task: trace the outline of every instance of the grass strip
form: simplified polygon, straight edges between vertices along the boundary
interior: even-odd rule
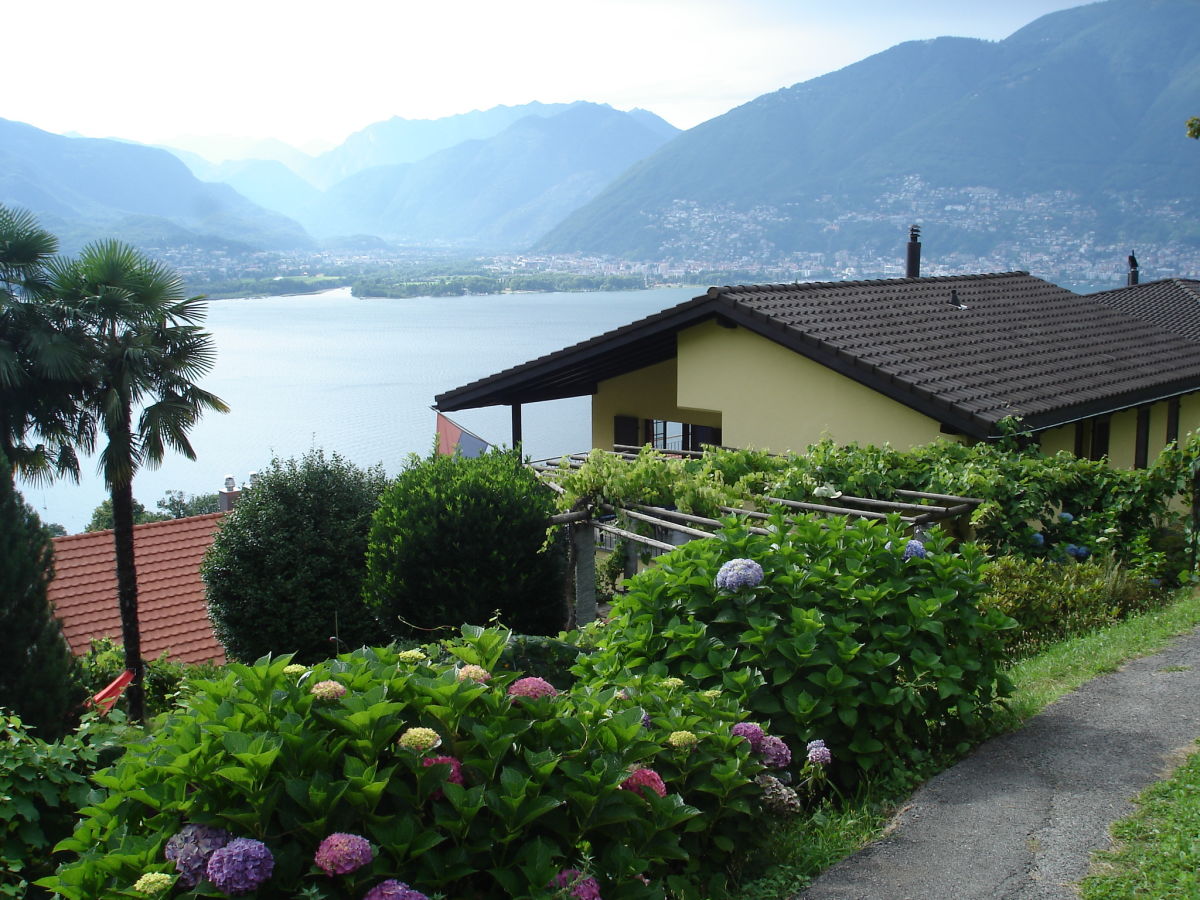
[[[1171,778],[1151,786],[1134,801],[1139,808],[1132,816],[1114,824],[1111,831],[1118,844],[1116,850],[1094,853],[1092,873],[1081,884],[1082,900],[1116,900],[1120,898],[1142,897],[1169,900],[1200,897],[1200,787],[1200,753],[1193,753]]]
[[[1192,593],[1165,607],[1134,616],[1096,632],[1057,643],[1038,654],[1016,664],[1007,671],[1016,688],[1007,702],[1008,714],[1000,724],[1000,732],[1012,730],[1056,700],[1094,678],[1114,671],[1127,661],[1159,651],[1173,638],[1200,624],[1200,593]]]
[[[1015,690],[988,734],[995,735],[1013,730],[1053,702],[1096,677],[1116,670],[1125,662],[1160,650],[1173,638],[1200,624],[1200,592],[1182,596],[1170,605],[1131,617],[1098,631],[1059,642],[1007,669]],[[909,794],[881,796],[868,793],[842,804],[826,804],[779,827],[762,855],[771,861],[761,876],[741,887],[737,900],[778,900],[791,897],[826,869],[880,837],[897,807]],[[1170,896],[1200,897],[1200,889]],[[936,772],[921,773],[929,778]],[[1158,897],[1153,893],[1136,895]]]

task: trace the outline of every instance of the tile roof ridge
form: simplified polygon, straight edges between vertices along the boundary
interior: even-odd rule
[[[172,528],[180,527],[178,523],[194,524],[204,520],[213,520],[218,519],[226,515],[225,511],[216,512],[135,524],[134,529],[135,534],[150,528],[166,526]],[[98,536],[105,535],[110,541],[113,529],[92,530],[52,538],[56,545],[60,542],[73,541],[84,539],[95,540]]]

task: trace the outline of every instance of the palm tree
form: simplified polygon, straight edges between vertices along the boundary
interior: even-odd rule
[[[112,499],[118,594],[126,666],[135,673],[129,688],[129,715],[135,722],[144,720],[144,664],[141,658],[133,536],[133,477],[141,465],[158,466],[170,448],[190,459],[196,458],[187,434],[205,410],[228,411],[224,402],[194,383],[211,369],[216,357],[210,334],[200,329],[206,309],[202,297],[185,298],[181,280],[172,270],[118,241],[105,241],[87,246],[76,261],[54,261],[50,266],[53,293],[85,327],[89,371],[81,393],[82,432],[103,439],[99,465]]]
[[[77,448],[88,451],[87,436],[80,433],[76,392],[85,367],[78,327],[65,309],[54,304],[46,269],[58,246],[55,236],[39,227],[31,213],[0,207],[0,451],[10,460],[13,471],[35,481],[51,477],[54,473],[78,476]]]

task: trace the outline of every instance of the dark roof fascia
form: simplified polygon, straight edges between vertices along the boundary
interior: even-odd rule
[[[998,436],[999,432],[993,422],[960,409],[951,403],[883,372],[848,353],[841,351],[806,333],[780,322],[769,316],[722,297],[725,306],[724,317],[752,331],[935,420],[941,424],[972,437],[983,439]]]
[[[1160,385],[1130,393],[1102,398],[1082,404],[1027,416],[1021,418],[1022,430],[1038,432],[1102,416],[1111,415],[1200,392],[1195,383],[1176,382],[1168,385]]]
[[[435,396],[434,408],[444,412],[512,403],[534,402],[596,393],[595,381],[590,386],[590,390],[565,392],[547,391],[522,393],[522,397],[504,399],[502,395],[520,390],[523,383],[550,375],[566,360],[581,364],[668,332],[675,333],[712,317],[729,303],[721,304],[708,295],[702,295],[611,331]]]

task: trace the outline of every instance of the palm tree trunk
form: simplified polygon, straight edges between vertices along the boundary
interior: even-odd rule
[[[119,607],[122,625],[122,635],[126,668],[133,671],[134,677],[128,687],[128,714],[133,722],[141,724],[145,718],[144,664],[141,656],[137,582],[134,551],[133,532],[134,524],[132,483],[126,483],[112,485],[111,492],[114,527],[113,532],[115,552]]]

